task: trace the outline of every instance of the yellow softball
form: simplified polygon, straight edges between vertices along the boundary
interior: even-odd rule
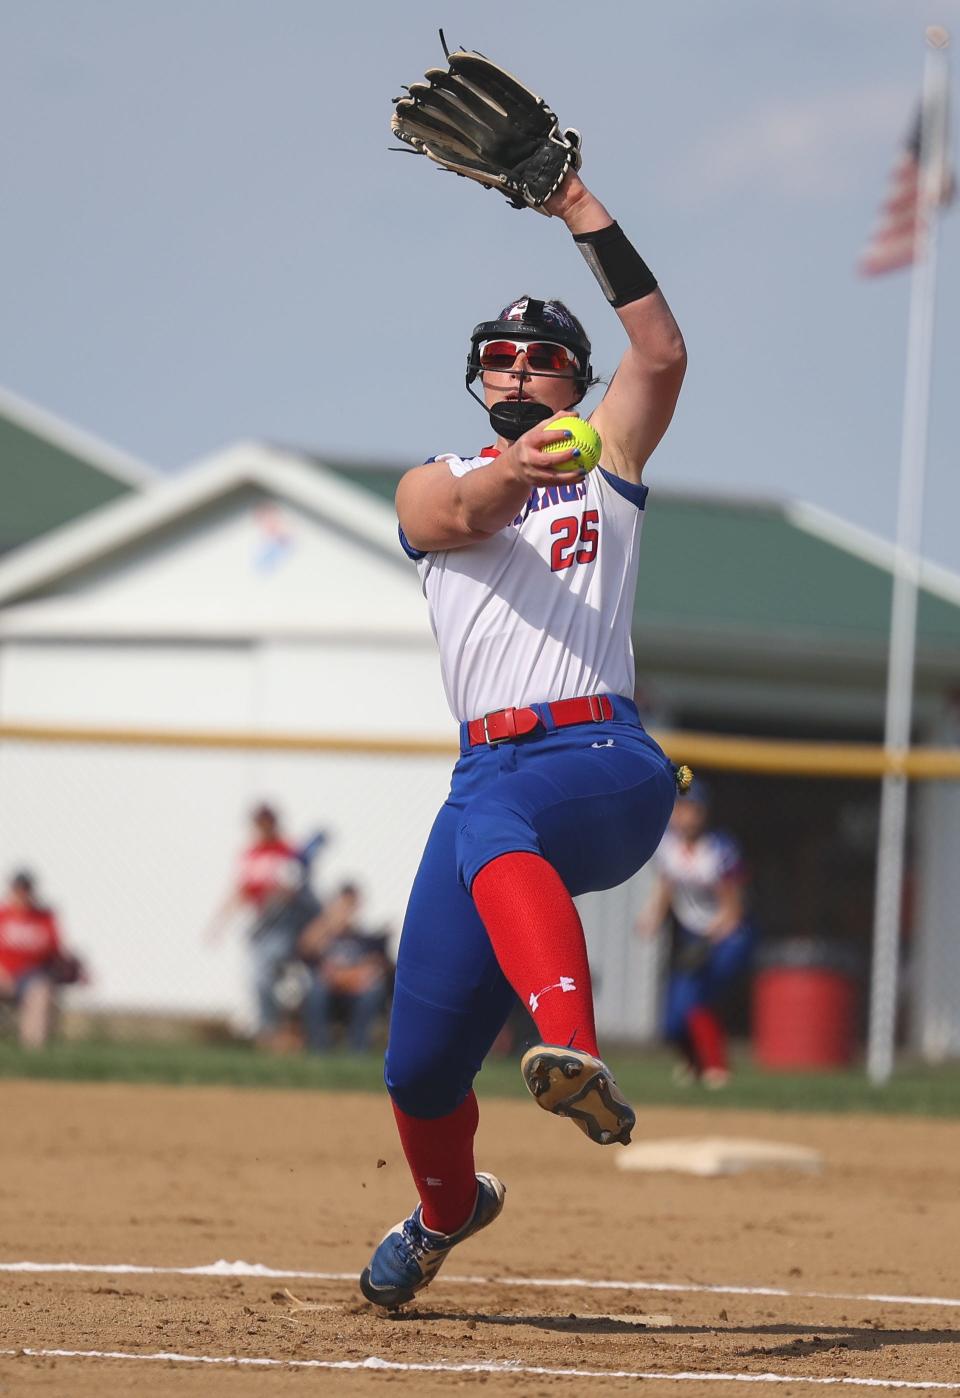
[[[549,431],[568,431],[572,433],[572,441],[559,440],[542,447],[541,452],[546,454],[568,450],[572,446],[579,448],[580,456],[560,463],[555,467],[559,471],[582,469],[586,471],[592,470],[601,461],[602,443],[599,435],[590,423],[575,416],[564,416],[543,425]]]

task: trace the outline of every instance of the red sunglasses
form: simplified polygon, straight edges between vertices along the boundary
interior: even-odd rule
[[[557,343],[545,341],[527,341],[487,340],[479,345],[479,361],[481,369],[493,371],[511,370],[519,354],[524,354],[530,371],[544,373],[561,373],[571,367],[576,367],[576,356],[570,349]]]

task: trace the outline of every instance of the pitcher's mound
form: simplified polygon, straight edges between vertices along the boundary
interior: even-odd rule
[[[710,1138],[684,1138],[634,1143],[616,1154],[617,1167],[627,1171],[654,1172],[674,1171],[705,1177],[735,1174],[757,1169],[781,1168],[816,1171],[823,1167],[823,1156],[817,1151],[794,1145],[742,1139],[714,1137]]]

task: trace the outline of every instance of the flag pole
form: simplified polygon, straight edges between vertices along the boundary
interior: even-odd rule
[[[915,228],[900,465],[899,492],[888,659],[884,742],[888,767],[882,782],[875,890],[870,1010],[866,1071],[872,1084],[881,1085],[890,1079],[894,1061],[899,951],[908,790],[906,774],[896,766],[910,745],[917,606],[919,582],[935,302],[938,209],[946,180],[948,60],[948,32],[938,26],[928,29],[921,112],[919,190]]]

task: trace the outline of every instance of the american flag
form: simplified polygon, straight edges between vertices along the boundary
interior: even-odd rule
[[[950,168],[946,134],[939,150],[928,157],[936,160],[939,168],[932,184],[932,197],[924,193],[925,180],[921,165],[921,140],[924,123],[929,131],[947,132],[949,116],[946,106],[947,96],[945,88],[942,93],[937,93],[925,112],[921,103],[912,125],[905,147],[898,157],[891,173],[888,194],[873,232],[857,263],[858,272],[865,276],[879,275],[910,265],[923,241],[930,206],[946,206],[954,196],[954,181]]]

